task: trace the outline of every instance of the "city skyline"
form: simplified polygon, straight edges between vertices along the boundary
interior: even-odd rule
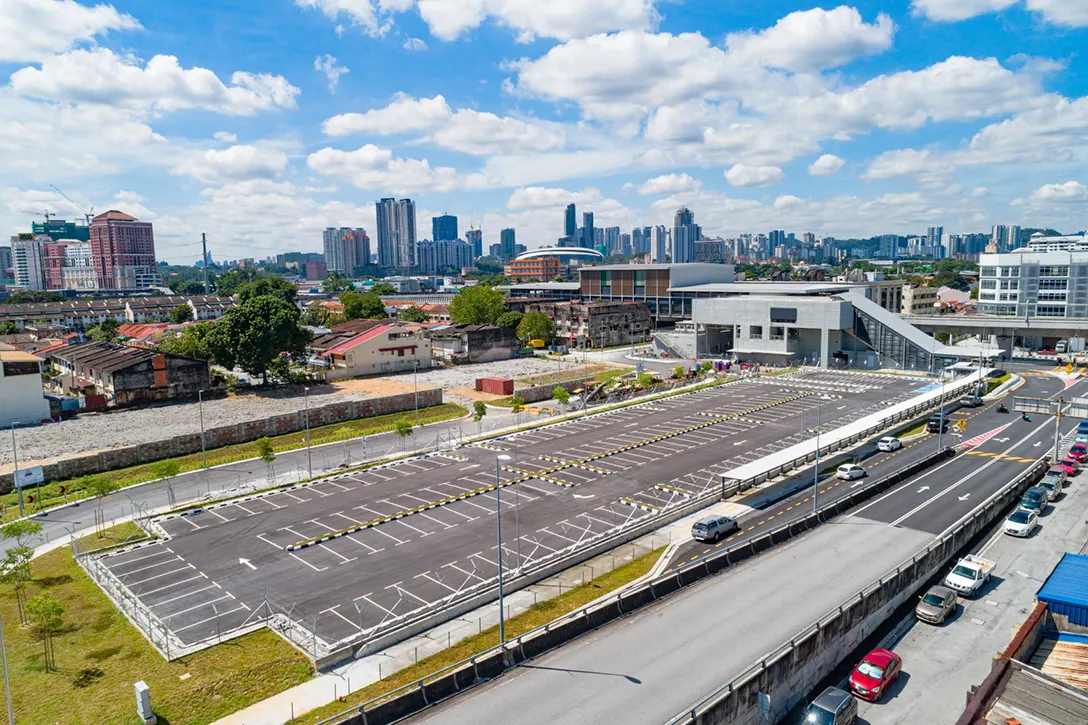
[[[1,28],[15,28],[25,12],[56,32],[6,38],[0,58],[0,139],[10,161],[0,172],[1,238],[26,230],[28,216],[47,211],[78,220],[88,208],[123,208],[155,225],[161,259],[190,260],[204,231],[218,259],[273,254],[282,249],[320,250],[319,233],[327,227],[365,228],[376,239],[375,201],[411,196],[422,220],[447,211],[483,230],[486,249],[509,227],[531,248],[551,243],[567,203],[595,212],[594,228],[658,226],[681,204],[695,210],[706,235],[727,237],[760,229],[789,228],[838,237],[863,237],[935,226],[968,233],[1004,223],[1072,231],[1085,227],[1077,203],[1088,199],[1082,163],[1088,120],[1077,39],[1088,19],[1069,2],[976,4],[955,13],[941,12],[948,0],[881,0],[825,9],[779,3],[722,16],[710,1],[616,0],[591,12],[521,13],[489,7],[460,19],[437,16],[411,1],[399,13],[367,0],[347,5],[318,0],[264,6],[244,1],[229,15],[195,7],[178,16],[170,3],[93,5],[51,0],[14,0],[0,7]],[[274,42],[275,33],[290,25],[300,40],[288,49]]]

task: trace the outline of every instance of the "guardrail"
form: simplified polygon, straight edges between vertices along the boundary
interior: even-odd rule
[[[879,494],[919,471],[955,455],[953,448],[946,448],[886,477],[870,483],[845,497],[778,527],[760,537],[734,546],[597,602],[578,609],[506,643],[449,666],[380,697],[321,721],[318,725],[341,723],[345,725],[384,725],[394,722],[489,679],[499,676],[505,671],[625,615],[646,606],[675,591],[744,561],[805,532]]]

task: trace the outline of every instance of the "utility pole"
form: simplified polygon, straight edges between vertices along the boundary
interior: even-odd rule
[[[17,421],[11,422],[12,446],[12,451],[14,462],[13,482],[17,488],[18,494],[19,514],[21,518],[24,514],[24,504],[22,488],[19,484],[18,475],[19,471],[18,467],[17,446],[16,441],[15,426]]]
[[[816,449],[814,476],[813,505],[813,512],[818,511],[818,493],[820,465],[820,439],[821,417],[821,405],[818,400],[817,407]]]
[[[14,725],[15,722],[9,681],[8,670],[6,655],[6,649],[3,637],[2,626],[2,622],[0,622],[0,659],[2,659],[3,672],[5,689],[6,704],[8,715],[9,725]],[[75,540],[74,537],[72,540],[74,545]]]
[[[202,263],[204,290],[204,295],[209,295],[210,291],[208,275],[208,257],[206,239],[206,233],[202,233],[202,248],[203,252]]]

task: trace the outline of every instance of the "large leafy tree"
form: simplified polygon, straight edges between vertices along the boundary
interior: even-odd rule
[[[296,307],[279,297],[266,295],[252,298],[232,308],[216,322],[204,340],[207,349],[218,364],[229,369],[239,367],[252,375],[260,375],[266,382],[269,365],[284,352],[295,357],[302,357],[310,334],[300,327],[300,316]]]
[[[525,314],[517,328],[517,337],[522,340],[542,340],[546,342],[550,341],[555,335],[555,328],[551,319],[541,311],[531,311]]]
[[[449,307],[451,319],[455,324],[497,324],[500,317],[508,311],[505,298],[501,293],[486,285],[476,285],[462,288],[451,301]]]
[[[251,282],[240,285],[236,292],[240,302],[244,303],[254,298],[262,296],[270,296],[277,297],[293,305],[296,303],[298,289],[284,278],[279,276],[269,276],[259,278]]]
[[[412,305],[401,309],[397,313],[397,317],[398,321],[417,323],[423,323],[428,321],[429,317],[428,313],[417,305]]]
[[[343,277],[337,272],[332,272],[326,280],[322,284],[322,288],[325,293],[334,294],[353,289],[353,285],[351,281]]]
[[[347,320],[362,319],[384,319],[387,315],[384,305],[378,295],[373,292],[346,291],[340,295],[340,300],[344,307],[344,314]]]
[[[214,326],[214,322],[202,322],[186,326],[179,335],[164,338],[158,347],[165,353],[201,359],[209,359],[211,355],[208,350],[205,342],[208,335]]]
[[[187,304],[181,304],[174,308],[170,314],[170,321],[175,324],[180,324],[193,320],[193,312],[191,307]]]
[[[230,296],[234,295],[242,285],[253,281],[258,278],[258,274],[256,270],[241,268],[236,268],[225,272],[217,281],[216,286],[216,290],[219,295]]]
[[[499,316],[496,321],[496,324],[501,327],[505,327],[516,330],[524,317],[523,313],[515,311],[508,311]]]
[[[378,295],[393,295],[397,294],[396,288],[390,283],[378,281],[372,285],[370,291]]]

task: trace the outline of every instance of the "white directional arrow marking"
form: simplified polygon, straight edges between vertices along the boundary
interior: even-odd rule
[[[917,492],[917,493],[921,493],[930,490],[930,486],[922,486]]]
[[[1007,442],[1011,439],[1007,437],[1002,437],[1004,438],[995,438],[994,440],[997,442]]]
[[[1037,442],[1035,443],[1034,443],[1033,447],[1038,447],[1042,445],[1042,443],[1041,442]]]
[[[251,569],[256,571],[257,567],[251,563],[248,559],[240,558],[239,563],[249,567]]]
[[[972,494],[968,493],[964,495],[957,498],[961,501],[966,501],[970,496]]]
[[[746,439],[744,440],[742,440],[734,442],[733,446],[738,446],[743,444],[746,443]]]
[[[592,498],[596,495],[594,494],[583,495],[579,494],[573,494],[573,497],[577,499],[588,499]]]

